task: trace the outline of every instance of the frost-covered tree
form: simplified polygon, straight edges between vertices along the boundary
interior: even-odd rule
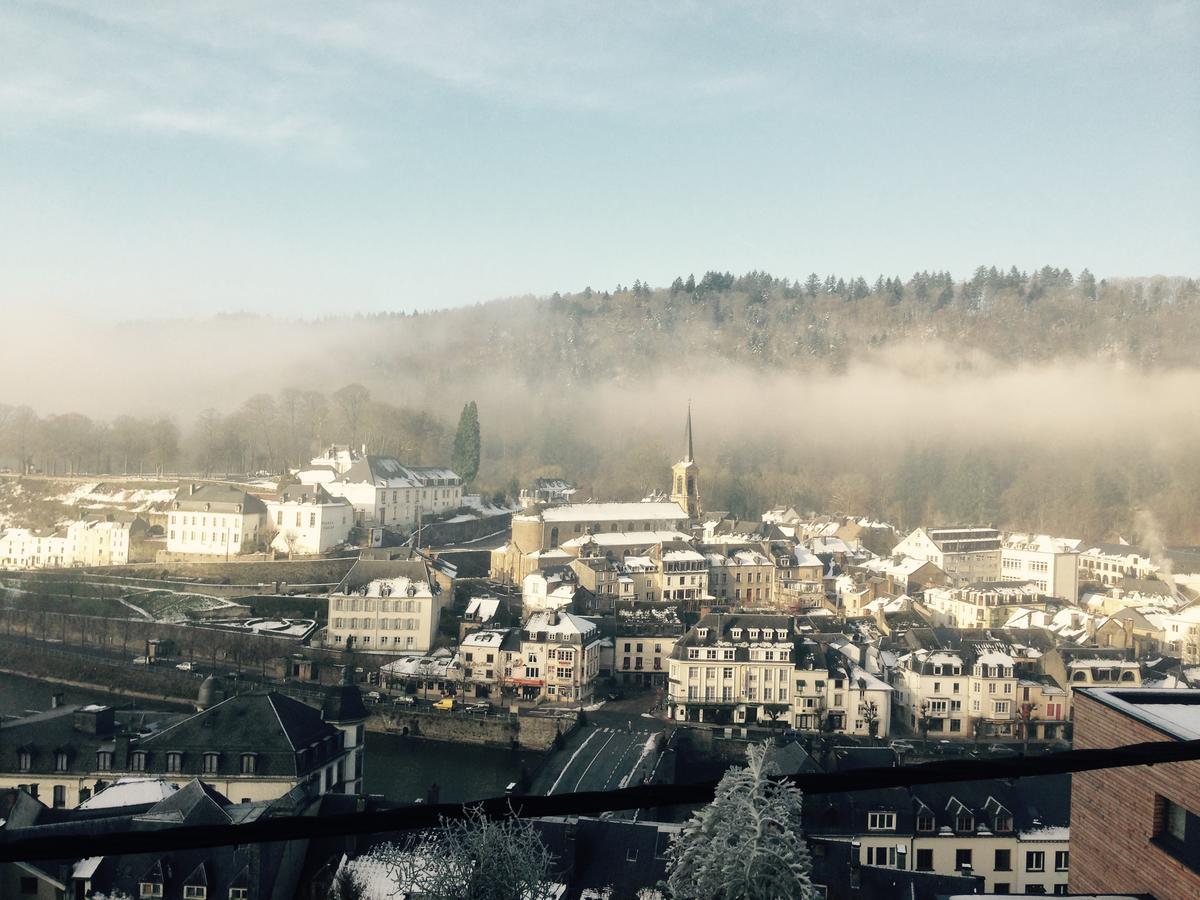
[[[551,876],[551,856],[530,823],[519,819],[490,820],[476,808],[461,820],[443,819],[439,827],[419,835],[406,845],[385,844],[373,849],[372,854],[385,862],[401,896],[413,895],[432,900],[512,900],[549,900],[554,894]]]
[[[790,897],[805,900],[817,896],[810,879],[811,861],[802,833],[802,792],[790,783],[773,780],[766,759],[766,744],[749,746],[747,767],[729,769],[718,785],[713,803],[698,811],[673,840],[668,853],[668,877],[666,885],[672,897],[722,900]]]
[[[344,865],[334,877],[328,896],[328,900],[362,900],[364,893],[362,885],[355,873]]]

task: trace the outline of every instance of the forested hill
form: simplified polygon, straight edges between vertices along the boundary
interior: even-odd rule
[[[9,343],[8,369],[39,376],[12,380],[9,395],[0,395],[0,464],[50,473],[282,471],[337,441],[360,445],[419,464],[443,464],[452,456],[455,421],[466,402],[476,401],[483,441],[477,488],[509,491],[539,475],[566,476],[581,483],[581,496],[628,499],[663,486],[681,448],[684,408],[692,400],[706,505],[753,517],[772,505],[885,517],[898,523],[988,521],[1012,528],[1111,538],[1139,535],[1138,521],[1151,521],[1174,542],[1200,542],[1200,473],[1193,450],[1200,439],[1200,289],[1190,278],[1108,279],[1047,268],[1033,274],[982,268],[965,283],[940,272],[907,279],[811,276],[798,282],[760,273],[685,275],[663,289],[643,284],[540,298],[514,298],[430,313],[389,313],[294,321],[245,316],[54,329],[52,336],[19,336]],[[70,367],[47,367],[46,346]]]
[[[473,355],[484,348],[492,363],[536,381],[544,377],[549,366],[576,378],[608,378],[679,364],[683,353],[698,360],[724,360],[793,371],[823,366],[835,370],[855,359],[907,341],[932,342],[985,353],[999,363],[1090,358],[1117,359],[1141,367],[1192,366],[1200,330],[1200,286],[1191,278],[1097,280],[1087,269],[1075,277],[1069,270],[1046,267],[1034,273],[980,267],[970,280],[956,282],[947,272],[920,272],[908,279],[809,275],[803,282],[756,272],[738,276],[717,272],[679,277],[669,288],[651,288],[640,281],[608,291],[591,290],[546,298],[497,301],[463,309],[403,316],[408,346]]]

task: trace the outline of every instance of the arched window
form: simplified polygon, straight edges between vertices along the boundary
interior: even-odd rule
[[[550,543],[552,547],[557,547],[559,543],[559,531],[558,527],[552,527],[550,535]]]
[[[683,490],[684,480],[682,475],[678,475],[676,483],[676,494],[682,494]]]

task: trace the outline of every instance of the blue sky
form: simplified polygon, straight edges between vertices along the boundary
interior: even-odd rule
[[[1099,274],[1200,274],[1200,8],[1193,2],[654,3],[111,3],[9,1],[0,6],[0,295],[5,307],[153,318],[243,310],[294,316],[459,305],[507,295],[607,287],[641,278],[660,285],[687,271],[765,269],[778,274],[908,274],[919,268],[948,268],[961,276],[978,264],[1089,267]]]

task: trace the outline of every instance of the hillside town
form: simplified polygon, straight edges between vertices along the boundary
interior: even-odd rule
[[[584,501],[566,478],[538,478],[510,501],[482,500],[448,467],[415,466],[340,444],[281,476],[238,483],[183,479],[176,486],[108,493],[91,483],[74,490],[78,517],[46,535],[15,525],[0,536],[6,650],[49,638],[46,616],[58,610],[65,654],[79,628],[77,659],[131,671],[130,685],[191,696],[191,714],[61,703],[3,723],[0,733],[0,832],[84,819],[98,804],[129,811],[129,828],[166,810],[221,807],[227,819],[335,808],[338,796],[363,797],[373,733],[537,749],[547,759],[518,789],[553,794],[565,777],[604,790],[618,784],[588,774],[613,765],[612,778],[686,782],[689,769],[766,741],[780,774],[902,766],[929,760],[1031,757],[1073,747],[1088,703],[1139,699],[1169,690],[1187,710],[1200,689],[1200,550],[1001,531],[987,523],[893,525],[861,516],[816,514],[778,505],[751,522],[707,507],[689,407],[679,457],[664,488],[640,498]],[[804,806],[806,840],[823,861],[813,869],[830,897],[850,897],[872,882],[922,898],[967,891],[1064,894],[1077,883],[1070,776],[821,796]],[[669,839],[679,820],[664,810],[635,824],[588,820],[589,854],[606,842]],[[169,882],[161,858],[133,885],[127,870],[98,863],[73,873],[78,891],[130,890]],[[125,614],[122,664],[111,625],[81,624],[70,605],[91,592]],[[195,865],[228,880],[229,897],[267,897],[237,861],[213,858]],[[344,870],[371,881],[370,849],[328,853],[314,864],[327,882]],[[62,870],[0,867],[0,886],[64,883]],[[561,871],[563,896],[600,896],[595,872]],[[663,877],[661,859],[632,879],[629,897]],[[243,722],[283,722],[283,732],[247,733]],[[608,736],[599,750],[588,745],[597,727]],[[256,661],[262,670],[257,682],[242,681]]]

